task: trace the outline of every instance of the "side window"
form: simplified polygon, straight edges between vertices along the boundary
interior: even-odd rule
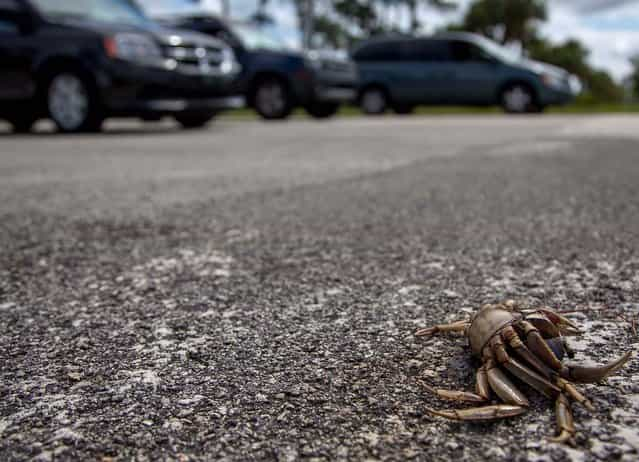
[[[406,42],[406,46],[404,50],[405,59],[413,61],[428,62],[442,62],[451,60],[448,42],[441,40],[417,40],[415,41]]]
[[[474,60],[475,56],[474,52],[473,47],[470,43],[462,41],[454,41],[450,43],[453,56],[453,60],[459,62],[470,61]]]
[[[354,56],[355,60],[360,61],[398,61],[400,58],[399,44],[392,42],[385,42],[383,43],[377,43],[365,46],[356,52]]]
[[[15,0],[0,0],[0,34],[5,35],[13,35],[19,33],[20,29],[20,25],[19,21],[24,13],[21,5]]]
[[[460,62],[475,61],[491,61],[489,55],[473,43],[462,41],[454,41],[450,43],[454,61]]]

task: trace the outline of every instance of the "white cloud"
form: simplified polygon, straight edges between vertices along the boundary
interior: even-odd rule
[[[549,21],[542,26],[542,31],[551,41],[560,42],[572,38],[576,38],[583,42],[591,51],[590,58],[591,63],[608,71],[617,79],[621,79],[627,75],[631,69],[629,58],[639,51],[639,5],[635,2],[625,2],[624,6],[604,11],[592,13],[583,13],[583,9],[576,8],[572,5],[556,0],[550,4],[549,13]]]

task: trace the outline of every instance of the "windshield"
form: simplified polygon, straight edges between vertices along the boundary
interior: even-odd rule
[[[240,39],[244,46],[249,49],[264,49],[280,51],[286,49],[286,45],[281,41],[255,27],[244,24],[233,24],[233,30]]]
[[[138,7],[129,0],[74,0],[70,1],[50,0],[31,0],[33,4],[36,8],[43,16],[51,18],[75,18],[88,19],[101,22],[124,24],[128,25],[145,26],[152,24],[151,22]]]
[[[147,13],[154,17],[158,17],[187,15],[192,14],[203,13],[207,10],[203,6],[201,0],[138,0],[138,2]]]
[[[495,42],[484,37],[477,37],[477,43],[481,48],[492,56],[502,61],[509,62],[519,61],[520,57],[517,53]]]

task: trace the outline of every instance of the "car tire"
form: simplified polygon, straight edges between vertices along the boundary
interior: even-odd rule
[[[362,91],[359,101],[361,109],[365,114],[372,115],[380,115],[386,112],[388,105],[388,98],[386,93],[381,87],[370,87]]]
[[[393,109],[396,114],[401,115],[409,115],[413,114],[415,110],[415,106],[409,105],[395,105]]]
[[[191,114],[185,113],[187,114],[178,114],[173,117],[184,129],[194,129],[201,128],[207,125],[210,121],[214,119],[216,114]]]
[[[317,119],[324,119],[332,117],[339,111],[340,105],[339,103],[326,103],[314,102],[306,108],[308,114]]]
[[[520,114],[537,112],[539,111],[534,91],[530,86],[520,83],[515,83],[507,86],[503,89],[500,95],[500,103],[504,111],[505,112],[511,114]]]
[[[38,120],[34,117],[28,116],[16,116],[8,120],[12,127],[13,133],[25,134],[31,132],[34,124]]]
[[[96,132],[101,130],[104,119],[95,87],[89,78],[82,73],[72,70],[63,70],[50,76],[45,86],[45,103],[48,115],[53,121],[60,132],[65,133]]]
[[[281,120],[289,117],[293,109],[292,97],[286,84],[282,79],[276,78],[267,78],[261,80],[256,84],[252,94],[253,107],[262,118],[266,120]]]

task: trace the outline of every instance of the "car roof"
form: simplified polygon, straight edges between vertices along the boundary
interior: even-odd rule
[[[386,35],[373,37],[364,41],[356,46],[352,52],[356,52],[368,46],[377,45],[425,40],[431,40],[435,41],[440,40],[459,40],[476,43],[479,37],[477,34],[468,32],[443,32],[432,35],[426,35],[420,36],[401,34]]]
[[[475,33],[462,31],[444,31],[446,32],[441,32],[434,35],[433,38],[436,38],[452,40],[462,40],[472,42],[477,42],[481,36]]]
[[[475,42],[477,41],[479,36],[477,34],[468,32],[442,32],[432,35],[413,35],[399,34],[375,36],[363,41],[360,45],[360,47],[374,44],[380,44],[394,42],[398,42],[422,40],[461,40]]]

